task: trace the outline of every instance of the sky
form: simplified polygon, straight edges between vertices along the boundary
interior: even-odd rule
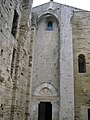
[[[52,1],[56,2],[67,5],[78,8],[90,11],[90,0],[54,0]],[[46,3],[50,1],[51,0],[33,0],[33,7]]]

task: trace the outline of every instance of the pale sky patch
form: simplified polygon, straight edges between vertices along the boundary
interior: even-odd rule
[[[54,0],[52,1],[56,2],[67,5],[78,8],[90,11],[90,0]],[[33,7],[46,3],[50,1],[51,0],[34,0],[33,3]]]

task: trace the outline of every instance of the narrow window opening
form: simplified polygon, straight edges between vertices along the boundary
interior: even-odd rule
[[[51,21],[50,20],[47,24],[47,29],[48,31],[52,31],[53,29],[53,22]]]
[[[11,69],[11,77],[12,79],[13,72],[15,61],[15,57],[16,49],[14,47],[12,56]]]
[[[80,54],[78,58],[78,65],[79,73],[86,73],[86,63],[85,56],[82,54]]]
[[[11,32],[14,37],[16,37],[17,29],[18,24],[18,20],[19,16],[16,10],[15,9],[14,14],[12,26],[12,28]]]
[[[3,49],[1,49],[1,56],[3,56]]]
[[[32,65],[32,56],[29,56],[29,67],[33,66]]]

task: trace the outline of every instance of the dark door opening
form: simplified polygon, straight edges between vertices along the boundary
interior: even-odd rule
[[[88,109],[88,120],[90,120],[90,109]]]
[[[38,106],[38,120],[52,120],[52,106],[51,102],[40,102]]]

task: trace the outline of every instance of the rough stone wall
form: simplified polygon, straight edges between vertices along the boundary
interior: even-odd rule
[[[29,115],[29,110],[27,110],[27,103],[29,106],[29,101],[27,100],[29,97],[29,88],[30,86],[26,84],[29,83],[30,77],[29,73],[30,69],[28,64],[29,62],[29,57],[30,51],[29,53],[30,37],[30,27],[31,11],[32,1],[26,0],[21,1],[17,0],[11,1],[13,0],[1,0],[0,3],[0,67],[1,65],[0,70],[0,120],[27,120]],[[12,27],[14,12],[14,10],[16,10],[18,14],[19,18],[18,20],[17,31],[16,37],[13,36],[11,32],[12,31]],[[13,49],[14,51],[14,56],[13,53]]]
[[[60,54],[60,98],[61,96],[60,101],[60,119],[63,120],[74,120],[74,87],[73,70],[73,56],[72,39],[72,31],[70,21],[74,9],[73,9],[69,7],[67,7],[63,5],[61,8],[61,15],[60,30],[61,28],[60,35],[60,41],[61,45]]]
[[[46,19],[41,19],[37,24],[36,38],[34,42],[35,43],[34,46],[34,56],[33,67],[32,84],[32,96],[33,96],[37,88],[42,85],[45,85],[46,82],[48,84],[54,86],[57,91],[58,96],[59,94],[59,89],[56,88],[59,88],[59,66],[58,68],[59,64],[59,36],[58,25],[56,21],[56,20],[51,18],[53,21],[54,22],[53,27],[53,31],[48,31],[47,28],[47,24]],[[31,119],[36,119],[38,118],[37,113],[39,111],[32,109],[31,113],[32,114]],[[39,105],[37,103],[37,98],[32,98],[32,102],[31,105],[33,109],[33,107],[36,103],[37,105],[35,106]],[[43,87],[41,91],[42,92],[41,95],[42,97],[42,93],[46,101],[46,99],[44,95],[44,90],[45,88],[47,92],[48,90],[48,95],[49,93],[48,88],[44,86]],[[47,100],[47,101],[49,100],[49,96]],[[42,101],[42,98],[39,100]],[[53,94],[52,92],[51,90],[51,94]],[[57,118],[52,118],[55,119]],[[46,95],[47,97],[47,94]]]
[[[73,44],[74,50],[73,48],[74,54],[74,76],[75,92],[75,120],[88,120],[88,108],[90,108],[90,12],[86,12],[82,11],[83,12],[75,12],[73,17],[72,20],[72,30],[73,36],[72,34],[73,40]],[[79,73],[78,66],[78,56],[81,54],[85,55],[86,63],[86,73]]]
[[[18,2],[8,0],[4,1],[6,0],[1,0],[0,3],[0,120],[10,120],[10,114],[12,99],[13,80],[11,77],[10,72],[11,74],[11,66],[12,58],[13,48],[16,47],[16,40],[11,33],[13,19],[14,11],[15,7],[19,15],[20,16],[21,16],[20,8],[20,4],[19,0]],[[20,19],[19,17],[19,22],[20,20]],[[16,5],[17,3],[17,7]],[[19,24],[18,25],[19,27]]]
[[[33,75],[33,79],[32,83],[33,85],[32,92],[33,95],[36,88],[36,86],[38,86],[43,83],[47,82],[52,84],[57,88],[59,84],[58,83],[58,69],[59,55],[58,50],[59,52],[59,42],[58,27],[56,21],[54,21],[54,26],[53,31],[50,31],[46,30],[47,24],[45,21],[45,19],[42,19],[38,25],[38,29],[35,42],[34,55],[34,63],[35,65],[34,66]],[[60,91],[58,90],[57,90],[58,92]],[[44,71],[44,75],[43,73]]]

